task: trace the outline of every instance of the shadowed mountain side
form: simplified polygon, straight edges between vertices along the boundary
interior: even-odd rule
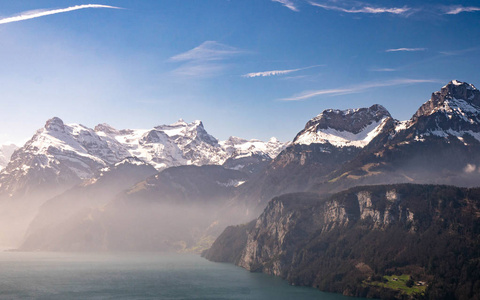
[[[213,240],[225,227],[231,219],[226,215],[218,216],[219,209],[233,196],[236,186],[244,182],[247,175],[242,172],[226,169],[220,166],[181,166],[167,169],[136,184],[125,192],[118,195],[102,208],[91,208],[83,210],[56,227],[48,242],[40,234],[34,239],[32,234],[23,245],[21,250],[30,250],[37,249],[53,251],[190,251],[197,252],[209,246]]]
[[[103,170],[98,176],[72,188],[61,194],[47,201],[41,206],[37,215],[30,225],[25,238],[19,249],[23,250],[62,250],[60,249],[52,249],[53,240],[58,239],[59,232],[65,231],[64,225],[77,215],[90,209],[101,208],[111,200],[119,193],[136,183],[148,177],[158,173],[153,166],[142,162],[135,158],[128,158],[123,161],[110,168]]]

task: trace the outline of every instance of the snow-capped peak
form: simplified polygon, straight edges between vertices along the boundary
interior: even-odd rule
[[[367,108],[340,110],[329,109],[324,111],[319,115],[308,122],[305,127],[294,139],[294,144],[299,144],[308,145],[314,143],[324,144],[328,143],[334,146],[339,147],[351,146],[363,148],[381,132],[390,116],[389,112],[382,106],[377,104]]]
[[[471,84],[454,80],[453,80],[441,88],[441,90],[433,93],[431,98],[421,106],[412,118],[412,122],[416,122],[419,118],[431,115],[440,112],[447,114],[449,119],[455,116],[462,118],[465,122],[476,122],[476,117],[480,111],[480,91]]]

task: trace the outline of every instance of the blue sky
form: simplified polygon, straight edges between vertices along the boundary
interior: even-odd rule
[[[248,138],[291,140],[308,120],[328,108],[352,108],[369,106],[376,103],[384,105],[396,119],[408,119],[431,94],[453,78],[480,86],[480,3],[476,1],[410,1],[288,0],[250,0],[60,1],[14,1],[0,0],[0,102],[0,142],[24,142],[51,117],[58,116],[68,123],[80,123],[90,127],[106,122],[117,128],[149,128],[156,125],[173,123],[181,117],[189,122],[198,119],[202,120],[208,132],[222,140],[232,135]]]

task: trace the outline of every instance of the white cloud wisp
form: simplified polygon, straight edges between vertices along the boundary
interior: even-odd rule
[[[366,83],[361,84],[348,87],[333,89],[327,89],[311,91],[307,91],[297,95],[287,98],[279,99],[285,101],[299,101],[308,99],[317,96],[325,95],[329,95],[333,96],[351,94],[363,92],[374,88],[385,87],[423,83],[427,83],[438,82],[437,80],[425,79],[395,79],[397,80],[392,80],[380,82]]]
[[[36,18],[55,14],[68,12],[82,9],[91,8],[104,8],[117,9],[121,9],[120,7],[116,7],[112,6],[95,4],[85,4],[83,5],[78,5],[66,8],[50,10],[40,10],[30,11],[24,12],[19,15],[11,17],[0,19],[0,24],[4,24],[21,21]]]
[[[299,10],[292,1],[288,0],[272,0],[273,2],[277,2],[282,4],[284,6],[288,8],[293,11],[298,12]]]
[[[315,65],[307,67],[294,69],[282,70],[277,70],[258,72],[249,73],[247,74],[241,76],[247,78],[262,77],[268,77],[272,76],[283,75],[291,73],[308,69],[323,66],[321,65]]]
[[[357,8],[345,8],[337,6],[323,4],[310,1],[309,2],[310,5],[322,8],[328,10],[332,10],[339,11],[347,13],[354,13],[356,14],[361,13],[374,14],[387,13],[399,15],[405,14],[411,10],[411,9],[405,6],[401,8],[395,7],[391,8],[379,7],[375,7],[365,4],[361,7]]]
[[[464,12],[475,12],[480,11],[480,7],[473,7],[455,6],[451,6],[446,9],[445,14],[454,15]]]
[[[428,50],[425,48],[397,48],[393,49],[388,49],[384,51],[386,52],[412,52],[423,51]]]
[[[225,68],[225,64],[222,61],[226,60],[240,54],[245,53],[245,51],[214,41],[205,41],[200,45],[190,50],[171,57],[168,61],[184,63],[182,65],[173,71],[173,74],[182,76],[193,77],[203,77],[212,76],[220,73]]]

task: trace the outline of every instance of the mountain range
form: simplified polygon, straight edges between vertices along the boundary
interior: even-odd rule
[[[277,155],[287,144],[273,138],[266,142],[231,137],[225,141],[219,141],[206,132],[201,121],[187,123],[182,120],[170,125],[157,126],[151,129],[118,130],[106,124],[97,125],[94,129],[78,124],[65,124],[60,118],[54,117],[46,122],[45,126],[37,131],[25,145],[14,152],[8,164],[0,173],[0,225],[0,234],[2,246],[18,244],[30,223],[45,202],[77,185],[82,185],[85,181],[98,179],[103,171],[131,157],[151,166],[158,172],[170,167],[186,165],[223,165],[228,168],[245,172],[249,174],[257,172]]]
[[[256,197],[248,199],[247,189],[237,200],[250,202],[249,208],[261,213],[259,217],[242,225],[227,227],[204,256],[213,261],[230,262],[252,271],[259,271],[283,277],[292,284],[316,287],[325,291],[339,292],[346,295],[387,299],[476,299],[480,293],[479,253],[480,219],[480,195],[477,188],[480,181],[480,92],[473,85],[453,80],[436,92],[406,121],[394,120],[383,107],[376,105],[369,108],[354,110],[328,110],[309,121],[290,146],[281,153],[256,177],[264,179],[242,184],[242,190],[248,188]],[[441,185],[458,185],[466,188]]]
[[[477,248],[480,195],[475,188],[480,180],[480,91],[471,84],[453,80],[436,92],[406,121],[395,120],[383,106],[377,104],[364,108],[342,110],[328,109],[311,119],[288,144],[273,138],[267,142],[232,137],[225,141],[219,141],[207,133],[200,121],[189,123],[182,121],[145,130],[118,130],[106,124],[100,124],[93,129],[77,124],[65,124],[58,118],[51,118],[25,145],[14,152],[9,163],[0,173],[0,240],[15,243],[16,248],[26,251],[162,251],[199,252],[212,246],[205,254],[210,260],[232,262],[253,271],[260,271],[284,277],[293,283],[351,295],[403,299],[423,297],[437,299],[453,297],[469,299],[480,291],[480,274],[473,271],[478,261]],[[402,276],[419,287],[407,293],[390,288],[390,276]],[[462,256],[461,263],[452,261],[452,252]],[[462,278],[457,282],[447,282],[448,275]],[[430,260],[427,252],[436,254]]]

